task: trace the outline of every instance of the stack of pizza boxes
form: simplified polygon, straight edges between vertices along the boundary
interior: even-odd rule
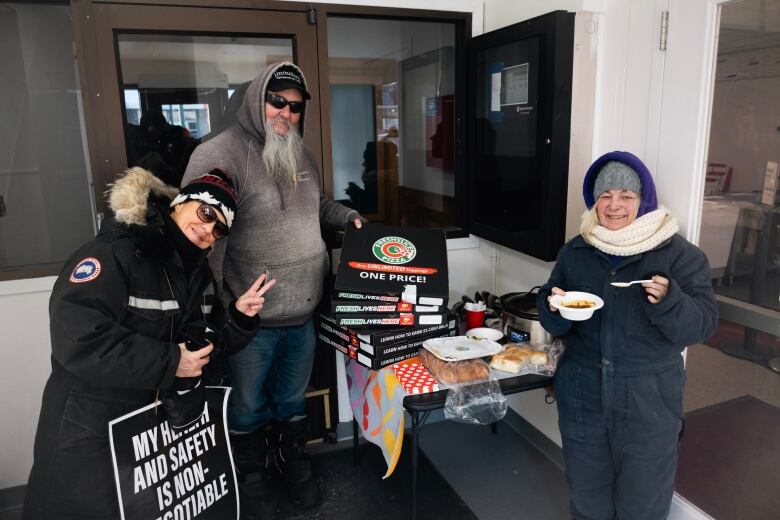
[[[348,226],[343,243],[340,262],[332,294],[330,312],[321,315],[319,337],[322,342],[336,348],[370,368],[377,369],[414,356],[425,339],[457,334],[457,317],[447,312],[448,284],[446,243],[443,231],[417,228],[401,228],[368,223],[360,229]]]

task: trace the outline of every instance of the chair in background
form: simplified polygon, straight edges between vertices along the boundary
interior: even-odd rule
[[[705,187],[705,196],[720,195],[729,191],[732,172],[732,168],[726,164],[718,163],[709,163],[707,167]]]

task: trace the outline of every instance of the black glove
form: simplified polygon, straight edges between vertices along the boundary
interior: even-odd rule
[[[194,422],[203,414],[206,401],[205,386],[202,382],[200,377],[191,377],[187,378],[175,377],[173,390],[161,390],[160,394],[162,402],[169,424],[174,428],[185,428]],[[208,340],[186,339],[185,344],[188,350],[195,351],[208,345]]]
[[[178,429],[186,428],[197,420],[203,414],[206,403],[206,395],[205,386],[199,379],[195,387],[180,395],[178,390],[164,390],[160,392],[163,407],[166,413],[168,422],[173,428]]]

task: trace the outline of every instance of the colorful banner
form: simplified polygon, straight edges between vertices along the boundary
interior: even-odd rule
[[[353,360],[347,360],[345,367],[352,411],[364,438],[380,447],[388,468],[383,478],[389,477],[394,471],[400,455],[403,442],[404,428],[403,399],[406,395],[391,367],[386,367],[376,371],[364,367]]]

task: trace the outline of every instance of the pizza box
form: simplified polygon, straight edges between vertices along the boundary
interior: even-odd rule
[[[336,292],[344,291],[361,295],[401,295],[402,300],[413,304],[446,306],[449,291],[448,280],[446,239],[443,230],[438,230],[409,227],[403,228],[374,223],[366,223],[359,230],[353,226],[347,226],[342,246],[341,257],[334,285]]]
[[[422,305],[417,305],[402,301],[397,303],[387,302],[374,302],[355,300],[341,300],[333,299],[331,302],[331,312],[337,314],[361,314],[365,313],[370,314],[381,313],[386,314],[403,313],[426,314],[439,313],[446,312],[446,308],[440,306]]]
[[[370,314],[366,313],[360,314],[343,314],[331,314],[337,325],[352,327],[387,327],[391,326],[398,327],[409,327],[431,325],[440,325],[446,323],[448,318],[448,314],[416,314],[410,313]]]
[[[355,359],[360,354],[370,359],[371,368],[376,369],[397,362],[400,356],[404,356],[411,352],[417,353],[425,341],[438,337],[456,335],[456,330],[435,332],[428,336],[411,339],[405,342],[377,347],[359,340],[356,347],[352,337],[335,326],[323,321],[319,326],[319,334],[321,338],[338,342],[343,348],[338,349]],[[344,349],[357,350],[354,354]],[[370,363],[363,363],[368,367]],[[325,343],[333,345],[326,340]]]
[[[418,340],[408,344],[392,346],[378,355],[371,355],[362,349],[353,347],[349,341],[332,334],[325,329],[321,329],[318,334],[318,338],[322,344],[330,346],[334,348],[363,365],[373,370],[378,370],[382,368],[419,355],[419,350],[422,343],[423,339]]]
[[[362,341],[375,347],[381,347],[387,345],[393,345],[406,342],[412,338],[429,337],[437,332],[446,331],[440,335],[445,335],[451,331],[457,331],[459,326],[457,314],[448,314],[445,322],[437,325],[406,327],[390,329],[377,327],[367,328],[357,328],[350,326],[341,326],[333,316],[320,313],[320,320],[335,326],[345,333],[349,335],[355,347],[359,346],[358,342]]]

